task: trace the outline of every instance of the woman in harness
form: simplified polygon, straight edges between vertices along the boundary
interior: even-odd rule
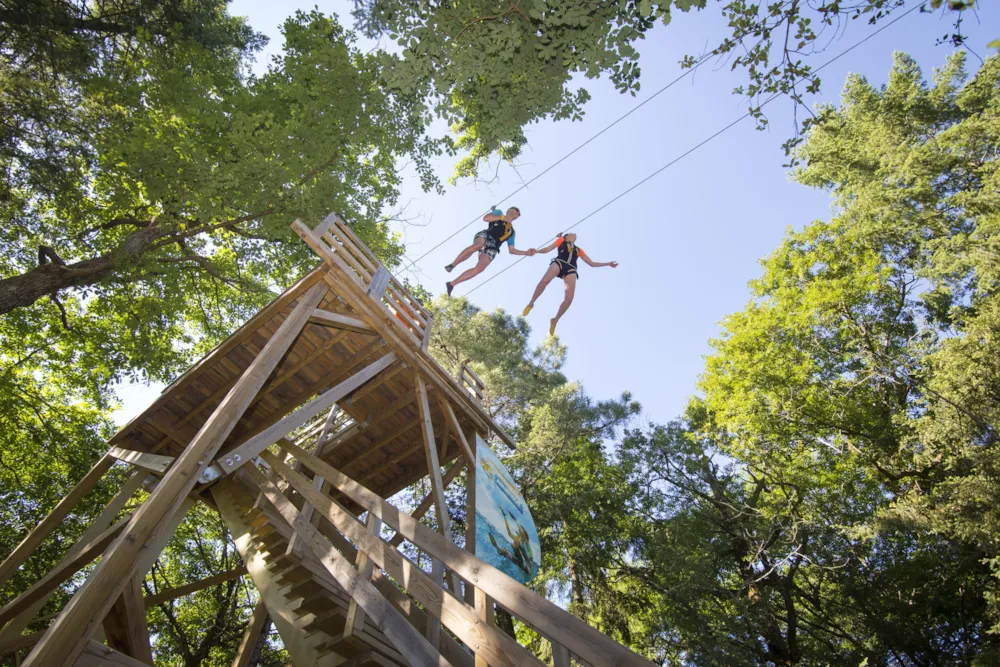
[[[565,286],[565,297],[555,317],[550,320],[550,327],[549,334],[554,335],[556,326],[559,320],[565,313],[573,301],[578,274],[577,269],[577,259],[582,258],[589,266],[598,267],[610,266],[615,269],[618,265],[617,261],[605,262],[593,262],[582,249],[576,245],[577,234],[569,234],[560,234],[552,244],[537,250],[538,253],[547,253],[558,247],[557,257],[551,261],[550,265],[536,288],[531,300],[524,310],[521,316],[527,316],[538,299],[552,280],[558,277],[563,279]]]
[[[520,217],[520,212],[517,207],[511,206],[504,215],[499,209],[495,209],[490,213],[484,216],[483,220],[489,224],[488,228],[477,233],[474,238],[473,244],[464,249],[452,263],[445,266],[445,270],[450,273],[457,265],[465,261],[474,253],[478,251],[478,260],[476,266],[464,272],[454,280],[446,283],[447,292],[450,297],[455,286],[472,278],[482,272],[497,255],[502,244],[506,242],[510,255],[535,255],[535,250],[522,251],[515,248],[515,233],[512,225],[513,221]]]

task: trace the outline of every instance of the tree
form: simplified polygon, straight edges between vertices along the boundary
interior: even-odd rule
[[[850,491],[865,479],[867,511],[838,528],[845,545],[843,586],[852,599],[866,601],[863,619],[878,640],[912,662],[971,661],[974,654],[996,655],[996,636],[986,632],[997,623],[997,500],[996,378],[998,170],[996,155],[1000,140],[1000,57],[990,57],[970,80],[964,71],[965,55],[957,53],[927,86],[912,59],[898,54],[888,84],[879,90],[857,75],[848,80],[839,108],[824,108],[797,154],[803,164],[794,176],[801,183],[830,190],[838,206],[834,217],[788,234],[782,246],[764,261],[764,276],[752,284],[755,297],[743,312],[728,317],[701,384],[711,422],[727,438],[724,452],[748,466],[796,474],[803,486],[819,475],[852,480]],[[906,627],[890,586],[914,609],[933,610],[934,626]],[[850,495],[825,504],[830,509],[860,501]]]
[[[524,127],[545,118],[580,120],[589,95],[584,87],[575,88],[575,75],[593,79],[606,74],[619,91],[635,95],[639,88],[641,67],[635,45],[659,22],[668,25],[674,12],[706,8],[707,0],[686,0],[607,2],[600,0],[548,0],[544,2],[509,0],[458,4],[444,1],[355,0],[354,17],[368,37],[388,37],[399,44],[400,56],[383,56],[391,66],[390,82],[407,93],[429,90],[432,101],[431,111],[448,122],[456,136],[455,149],[468,153],[456,165],[455,178],[475,175],[482,160],[496,153],[505,161],[517,157],[526,142]],[[838,32],[843,23],[863,19],[875,24],[903,6],[902,0],[860,0],[850,3],[791,0],[768,4],[731,0],[721,6],[733,32],[706,54],[686,57],[681,64],[688,69],[706,58],[717,58],[745,71],[748,85],[737,88],[762,128],[767,124],[759,106],[763,98],[775,93],[787,93],[797,105],[820,88],[820,80],[803,58],[820,49],[827,31]],[[948,9],[958,12],[973,7],[973,1],[948,2]],[[962,43],[960,17],[951,40]]]

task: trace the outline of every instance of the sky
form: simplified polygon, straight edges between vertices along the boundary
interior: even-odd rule
[[[750,297],[748,282],[761,274],[759,261],[779,245],[786,231],[831,216],[829,195],[791,182],[781,146],[795,131],[792,104],[782,97],[765,108],[770,126],[762,132],[747,118],[574,228],[579,244],[595,261],[619,261],[618,269],[581,266],[575,299],[556,332],[569,351],[564,373],[598,399],[615,397],[627,390],[643,405],[645,421],[662,423],[680,415],[697,388],[697,380],[725,315],[742,309]],[[541,247],[553,237],[743,115],[747,108],[731,90],[746,83],[745,74],[711,62],[663,93],[512,198],[501,200],[683,72],[678,63],[684,55],[704,53],[729,33],[717,3],[700,12],[675,15],[670,26],[657,25],[640,44],[641,88],[636,97],[619,94],[606,79],[575,81],[592,94],[582,122],[546,121],[527,127],[529,144],[513,166],[495,161],[482,171],[490,183],[466,181],[446,186],[445,195],[423,192],[416,178],[406,179],[400,200],[412,222],[401,227],[408,257],[415,259],[495,204],[519,206],[523,216],[515,224],[518,248]],[[887,80],[895,50],[913,55],[929,77],[953,49],[935,42],[951,30],[950,19],[916,11],[822,70],[823,90],[811,103],[836,102],[848,73],[860,73],[879,86]],[[481,276],[455,288],[484,310],[502,309],[519,315],[554,255],[530,257],[478,289],[480,283],[519,259],[503,251]],[[317,2],[234,0],[229,9],[272,39],[254,67],[259,73],[282,47],[281,22],[298,9],[311,10]],[[484,225],[478,221],[420,261],[410,276],[437,295],[449,276],[443,269]],[[990,51],[985,44],[1000,36],[1000,3],[982,3],[982,8],[963,22],[969,46],[984,58]],[[534,344],[541,343],[563,296],[563,285],[553,280],[529,316]],[[162,385],[121,386],[122,407],[113,416],[121,425],[153,402]],[[843,36],[808,61],[816,67],[874,31],[866,22],[854,21]],[[350,24],[352,2],[320,2],[318,8]],[[451,175],[454,159],[444,156],[435,163],[443,182]],[[970,71],[980,62],[970,55]]]

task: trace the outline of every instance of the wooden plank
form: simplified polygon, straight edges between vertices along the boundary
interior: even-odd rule
[[[103,622],[104,629],[109,647],[148,665],[153,665],[153,660],[149,640],[149,633],[146,620],[140,576],[132,576],[121,595],[112,607]]]
[[[98,538],[112,523],[134,494],[142,485],[147,475],[144,471],[136,471],[127,479],[118,492],[107,504],[87,529],[70,548],[59,564],[76,554],[86,545]],[[22,611],[6,625],[0,624],[4,628],[0,633],[0,643],[15,640],[32,621],[38,613],[45,605],[55,590],[49,593],[41,597],[34,603]]]
[[[354,403],[371,393],[384,384],[388,382],[408,367],[404,361],[397,361],[392,367],[364,387],[360,389],[351,396],[350,401]]]
[[[397,550],[377,537],[370,534],[357,519],[333,498],[321,495],[310,489],[306,479],[267,452],[268,464],[273,464],[294,489],[298,491],[348,539],[369,556],[388,576],[404,585],[409,595],[422,604],[431,615],[426,618],[428,623],[435,619],[443,623],[467,645],[488,655],[491,663],[498,667],[514,667],[518,666],[541,667],[545,665],[523,647],[496,627],[486,627],[477,621],[474,609],[461,600],[447,592],[429,576]]]
[[[193,489],[203,468],[208,464],[242,416],[247,406],[263,385],[302,329],[312,311],[328,291],[324,283],[312,286],[285,319],[241,378],[205,423],[156,488],[135,514],[99,564],[26,659],[24,667],[70,667],[86,646],[87,639],[108,612],[127,582],[148,542],[164,528]]]
[[[251,660],[254,648],[263,629],[269,618],[269,614],[265,600],[261,598],[254,610],[250,623],[249,623],[231,667],[248,667]]]
[[[428,350],[431,339],[431,333],[433,326],[434,320],[432,316],[428,315],[426,321],[426,323],[421,346],[421,349],[426,352]]]
[[[365,612],[356,599],[352,599],[349,607],[343,636],[347,638],[360,633],[364,628]],[[358,551],[356,559],[356,566],[360,576],[366,580],[371,580],[373,568],[373,562],[364,551]],[[369,514],[366,521],[366,526],[368,534],[379,537],[382,525],[381,520],[373,514]]]
[[[7,581],[53,530],[61,524],[63,520],[88,493],[93,489],[115,462],[113,457],[106,453],[38,525],[37,524],[0,565],[0,588]]]
[[[85,645],[80,656],[72,664],[76,667],[149,667],[146,663],[126,655],[94,640],[88,640]]]
[[[109,451],[109,455],[119,460],[125,461],[134,465],[160,474],[164,474],[174,462],[175,457],[159,455],[155,454],[124,449],[118,447],[114,447]]]
[[[94,540],[85,545],[81,549],[64,560],[19,596],[0,609],[0,625],[5,624],[16,615],[29,607],[36,601],[45,597],[70,578],[80,569],[98,557],[104,550],[126,526],[132,516],[128,515],[103,532]]]
[[[371,491],[301,448],[290,445],[289,451],[308,468],[322,475],[331,485],[365,510],[378,514],[385,524],[401,533],[405,538],[430,555],[443,561],[447,567],[479,588],[530,626],[535,627],[540,633],[565,646],[583,661],[594,667],[614,667],[618,666],[653,667],[653,664],[532,591],[504,573],[447,540],[443,536],[387,502]]]
[[[316,236],[321,236],[335,224],[338,219],[338,217],[336,213],[331,212],[328,216],[321,221],[312,231]]]
[[[144,598],[144,605],[147,609],[153,606],[208,588],[218,585],[243,576],[248,572],[244,565],[231,570],[194,582],[164,590],[156,594]]]
[[[453,542],[448,511],[440,469],[440,464],[434,434],[426,384],[418,374],[414,374],[418,397],[418,412],[421,419],[421,431],[429,476],[431,481],[431,485],[439,529],[446,539]],[[451,590],[457,593],[460,589],[458,578],[454,573],[450,573]]]
[[[379,264],[378,269],[375,273],[368,288],[368,295],[378,302],[381,301],[383,295],[391,279],[391,275],[384,265]]]
[[[370,335],[377,333],[363,321],[353,317],[317,308],[314,312],[311,318],[313,322],[340,329]]]
[[[216,462],[226,473],[230,474],[255,457],[262,451],[304,424],[310,421],[358,388],[396,361],[395,353],[390,352],[365,368],[278,421],[260,433],[247,440],[221,457]]]
[[[309,523],[300,520],[298,511],[288,498],[254,466],[248,466],[243,469],[265,494],[268,499],[297,532],[302,534],[305,542],[342,587],[351,594],[387,637],[398,651],[406,656],[413,667],[445,667],[449,664],[406,620],[377,590],[369,580],[361,578],[358,572],[333,545],[329,542]],[[264,452],[265,458],[270,465],[277,466],[298,477],[293,471],[268,452]],[[310,501],[312,496],[303,494]]]

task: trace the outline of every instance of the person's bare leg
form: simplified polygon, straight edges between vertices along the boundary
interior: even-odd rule
[[[480,254],[478,261],[476,266],[467,270],[450,283],[453,287],[474,277],[482,272],[491,263],[491,258],[485,254]]]
[[[565,289],[565,294],[564,299],[560,306],[556,315],[550,322],[550,335],[554,335],[555,328],[560,318],[565,314],[572,302],[575,294],[575,289],[577,278],[577,274],[570,274],[564,277]]]
[[[475,240],[473,244],[461,251],[455,260],[445,268],[449,270],[448,267],[454,267],[460,264],[469,258],[473,254],[482,248],[485,243],[484,239],[480,238]]]
[[[547,287],[550,282],[558,275],[559,269],[558,265],[554,264],[550,264],[535,290],[528,305],[524,309],[522,316],[527,316],[529,312],[533,307],[536,301],[541,295]]]

